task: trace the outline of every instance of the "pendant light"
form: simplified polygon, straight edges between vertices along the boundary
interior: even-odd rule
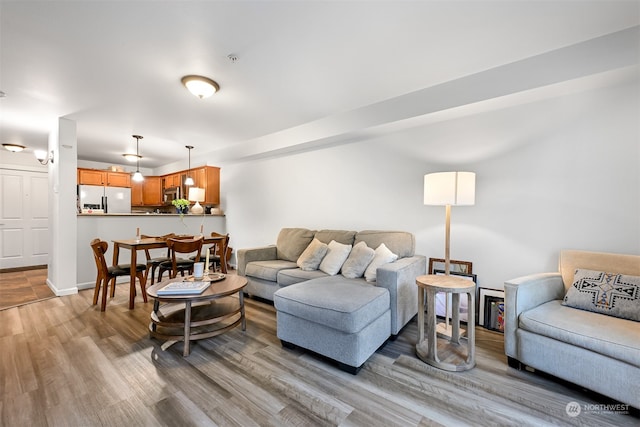
[[[140,172],[139,169],[139,158],[140,160],[139,151],[139,140],[143,138],[142,136],[138,135],[132,135],[132,137],[136,139],[136,154],[137,158],[136,163],[136,171],[131,179],[135,182],[140,182],[144,180],[144,178]]]
[[[184,147],[186,147],[189,151],[188,164],[188,171],[187,176],[184,183],[187,186],[192,186],[194,185],[194,181],[192,177],[191,178],[190,169],[191,169],[190,164],[190,155],[191,149],[193,149],[195,147],[188,145]]]

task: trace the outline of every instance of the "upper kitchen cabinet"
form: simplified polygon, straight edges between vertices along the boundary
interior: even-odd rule
[[[210,166],[192,169],[192,176],[194,180],[195,186],[205,189],[205,204],[209,204],[218,205],[220,202],[220,168]]]
[[[117,187],[131,187],[130,174],[125,172],[116,172],[92,169],[77,168],[77,180],[79,185],[97,185]]]
[[[193,178],[195,187],[205,188],[205,200],[202,204],[217,205],[220,203],[220,168],[211,166],[201,167],[168,175],[162,176],[164,183],[163,188],[166,189],[173,187],[180,187],[182,198],[188,198],[188,187],[184,185],[184,180],[188,174]]]
[[[162,205],[162,178],[158,176],[146,176],[142,182],[131,182],[131,206],[158,206]]]
[[[181,178],[181,174],[179,173],[174,173],[174,174],[163,176],[164,182],[164,188],[181,187],[182,185]]]

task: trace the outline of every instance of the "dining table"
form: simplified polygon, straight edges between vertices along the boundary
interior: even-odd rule
[[[154,238],[126,239],[122,239],[112,240],[114,245],[113,260],[113,265],[118,265],[120,248],[130,249],[130,284],[129,309],[134,309],[136,291],[135,286],[137,258],[137,252],[143,250],[163,248],[167,248],[167,243],[165,239],[152,237]],[[203,245],[218,245],[219,254],[226,254],[226,249],[225,244],[226,236],[204,236]],[[226,260],[222,256],[220,266],[222,273],[227,274]]]

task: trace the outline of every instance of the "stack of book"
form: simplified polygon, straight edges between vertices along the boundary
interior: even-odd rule
[[[494,297],[489,297],[486,299],[486,303],[488,306],[488,310],[485,310],[485,319],[484,326],[489,329],[504,332],[504,300],[500,298]]]
[[[202,293],[207,289],[211,282],[209,281],[177,281],[171,283],[160,289],[157,292],[158,295],[197,295]]]

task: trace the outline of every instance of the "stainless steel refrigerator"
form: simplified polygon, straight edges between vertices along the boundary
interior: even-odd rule
[[[92,207],[90,208],[104,209],[105,213],[131,213],[131,189],[122,187],[112,187],[88,185],[78,185],[78,193],[81,208]]]

